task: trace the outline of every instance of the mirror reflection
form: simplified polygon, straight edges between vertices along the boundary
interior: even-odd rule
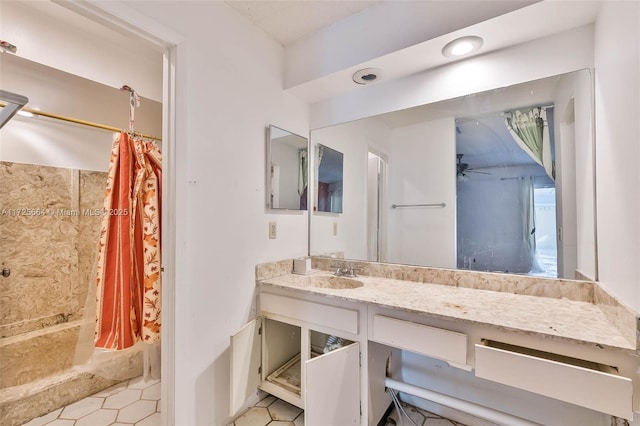
[[[267,143],[267,207],[273,209],[306,210],[308,174],[307,169],[307,139],[303,137],[272,125],[268,128]]]
[[[317,191],[316,206],[316,210],[322,212],[342,213],[343,187],[343,153],[318,143],[316,151],[316,164],[318,169],[316,185]]]
[[[569,278],[596,279],[595,204],[593,159],[592,82],[589,69],[390,113],[312,131],[311,139],[314,144],[330,142],[332,147],[345,153],[343,194],[350,207],[339,218],[329,218],[314,213],[310,219],[310,252],[314,255],[342,255],[347,259]]]
[[[557,277],[557,247],[555,235],[555,161],[551,154],[554,148],[553,107],[538,106],[471,118],[456,118],[456,216],[457,268]]]

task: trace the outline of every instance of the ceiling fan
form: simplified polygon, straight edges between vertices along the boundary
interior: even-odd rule
[[[466,173],[472,173],[489,175],[492,173],[477,171],[473,169],[469,168],[469,164],[465,163],[462,162],[462,158],[464,154],[456,154],[457,160],[457,166],[456,164],[457,171],[457,175],[458,177],[462,177],[466,176]]]

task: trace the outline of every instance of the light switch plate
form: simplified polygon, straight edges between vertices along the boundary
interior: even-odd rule
[[[333,236],[337,236],[338,232],[338,224],[337,222],[333,222]]]
[[[276,239],[277,237],[277,223],[275,222],[269,222],[269,239]]]

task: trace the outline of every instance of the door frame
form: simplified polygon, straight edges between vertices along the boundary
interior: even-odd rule
[[[178,235],[184,235],[185,223],[183,215],[178,215],[177,208],[186,192],[183,186],[185,171],[184,165],[177,164],[176,141],[179,136],[186,141],[185,128],[178,132],[176,94],[179,90],[177,78],[178,57],[184,49],[186,39],[173,30],[155,21],[120,2],[97,2],[93,0],[52,0],[59,5],[105,26],[152,43],[164,49],[163,60],[162,141],[163,167],[163,207],[161,221],[163,229],[162,236],[162,282],[163,292],[162,303],[161,362],[161,424],[171,426],[175,425],[175,283],[185,269],[184,260],[180,261],[176,256]]]

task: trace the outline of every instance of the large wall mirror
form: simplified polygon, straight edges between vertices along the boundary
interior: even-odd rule
[[[266,169],[267,173],[266,180],[267,208],[274,209],[299,210],[306,210],[307,200],[308,170],[307,172],[308,157],[307,138],[295,134],[272,125],[267,130]]]
[[[595,228],[595,195],[592,79],[590,69],[574,72],[385,114],[311,131],[312,145],[322,144],[344,153],[344,213],[336,218],[316,213],[310,216],[310,255],[343,255],[348,259],[567,278],[597,279]]]

